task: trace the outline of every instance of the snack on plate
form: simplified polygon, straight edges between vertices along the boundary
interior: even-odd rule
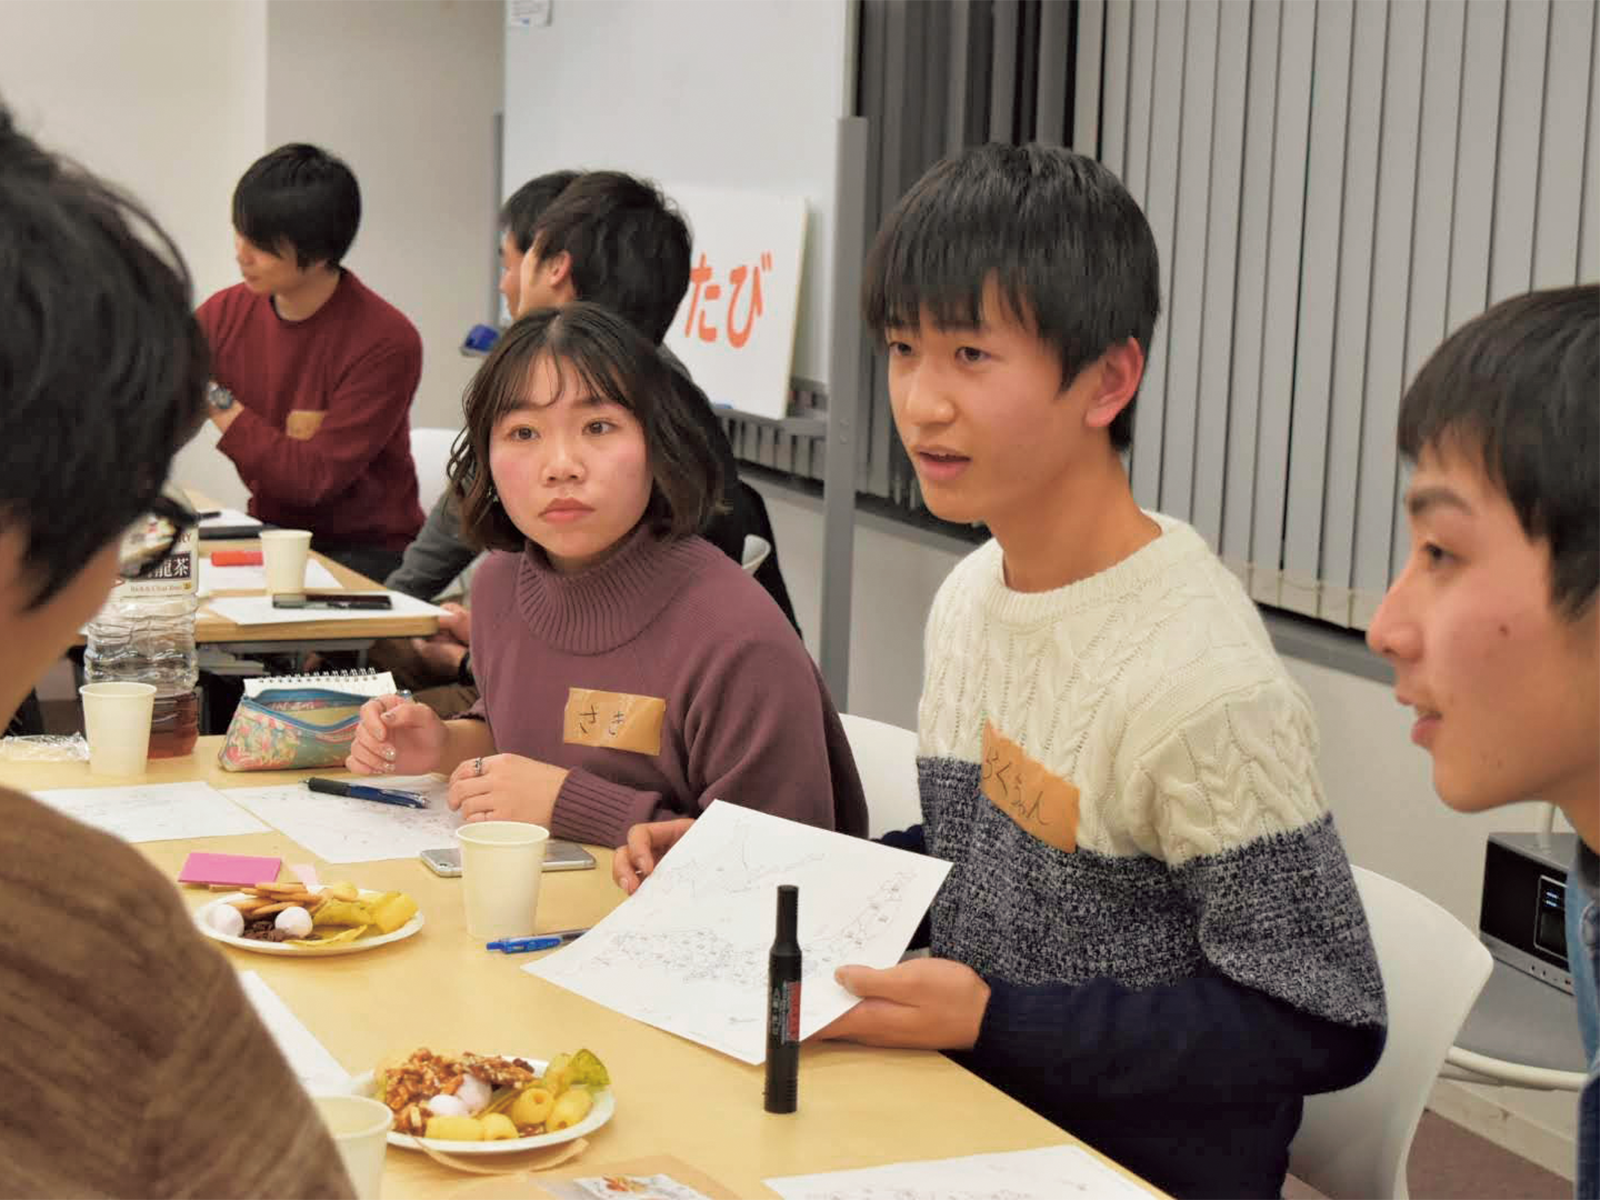
[[[459,1141],[491,1141],[533,1136],[568,1128],[584,1120],[593,1105],[593,1092],[610,1087],[609,1075],[601,1061],[587,1049],[555,1057],[541,1075],[527,1059],[469,1054],[437,1054],[425,1048],[413,1052],[403,1063],[376,1071],[377,1096],[395,1112],[395,1130],[431,1139]]]
[[[233,934],[231,921],[207,918],[210,925],[223,933],[248,939],[314,947],[356,940],[371,930],[376,934],[389,934],[401,928],[418,912],[417,903],[405,893],[389,892],[363,901],[359,890],[353,883],[337,882],[312,892],[299,883],[266,882],[244,889],[245,896],[228,902],[243,921],[242,930]]]

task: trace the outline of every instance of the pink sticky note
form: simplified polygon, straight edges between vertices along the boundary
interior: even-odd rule
[[[275,857],[259,857],[216,853],[192,852],[185,861],[179,877],[180,883],[217,884],[248,886],[275,880],[282,860]]]

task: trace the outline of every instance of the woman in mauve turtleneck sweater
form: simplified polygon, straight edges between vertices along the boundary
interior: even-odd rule
[[[842,726],[816,666],[773,599],[732,560],[695,535],[718,504],[721,470],[704,434],[683,409],[655,350],[624,321],[595,305],[578,303],[528,314],[502,336],[464,397],[467,431],[450,464],[468,541],[496,552],[478,569],[473,592],[472,662],[482,696],[467,718],[446,723],[425,707],[391,695],[368,703],[347,765],[359,774],[451,772],[450,803],[468,820],[523,820],[545,825],[557,836],[617,847],[636,822],[697,814],[715,798],[858,836],[867,830],[865,799]]]

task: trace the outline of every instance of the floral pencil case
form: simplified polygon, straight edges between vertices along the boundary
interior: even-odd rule
[[[359,721],[359,710],[370,696],[321,688],[281,688],[261,691],[258,696],[241,698],[229,726],[218,761],[225,769],[235,771],[308,769],[342,764],[349,753]]]

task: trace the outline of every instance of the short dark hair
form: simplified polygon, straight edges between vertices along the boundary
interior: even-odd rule
[[[361,202],[358,184],[349,167],[337,157],[311,144],[293,143],[278,148],[258,159],[242,176],[233,193],[232,214],[235,231],[256,246],[284,257],[292,255],[297,267],[319,262],[338,267],[354,240],[361,218]]]
[[[490,438],[501,417],[526,403],[529,374],[537,361],[549,358],[555,365],[562,390],[573,383],[630,411],[642,425],[654,485],[644,518],[661,536],[680,537],[700,533],[720,504],[723,481],[719,460],[706,434],[674,389],[692,385],[680,380],[641,333],[619,315],[597,304],[582,301],[555,308],[538,309],[515,322],[499,339],[469,385],[462,401],[466,426],[454,445],[449,467],[452,486],[461,503],[463,536],[477,548],[521,551],[529,540],[507,514],[488,468]]]
[[[563,252],[571,256],[571,279],[579,299],[599,303],[623,316],[653,342],[660,343],[671,324],[689,284],[691,241],[689,227],[680,212],[653,183],[614,170],[582,173],[545,209],[536,226],[533,249],[540,263]]]
[[[500,212],[500,225],[511,237],[518,251],[525,254],[531,249],[539,218],[547,208],[582,172],[574,170],[558,170],[538,176],[519,187],[504,203]]]
[[[1147,219],[1118,178],[1098,162],[1067,150],[1039,145],[990,144],[967,149],[934,165],[905,195],[882,225],[863,270],[863,305],[867,326],[880,337],[887,329],[919,329],[925,309],[940,329],[972,328],[981,323],[984,286],[993,278],[1012,316],[1031,328],[1060,358],[1064,385],[1109,348],[1133,336],[1146,354],[1160,309],[1159,254]],[[1111,444],[1120,451],[1131,445],[1134,403],[1132,399],[1110,425]]]
[[[1551,553],[1551,603],[1571,619],[1588,611],[1600,589],[1600,373],[1600,285],[1585,285],[1530,292],[1501,302],[1456,330],[1426,362],[1402,398],[1398,426],[1398,450],[1411,463],[1425,450],[1462,452],[1477,459],[1487,477],[1505,493],[1528,539],[1547,541]]]
[[[46,151],[15,128],[10,113],[0,105],[0,343],[0,523],[26,532],[25,564],[39,582],[30,602],[36,606],[50,599],[155,501],[166,478],[172,456],[202,423],[210,353],[193,311],[190,279],[173,241],[135,201],[75,164]]]

